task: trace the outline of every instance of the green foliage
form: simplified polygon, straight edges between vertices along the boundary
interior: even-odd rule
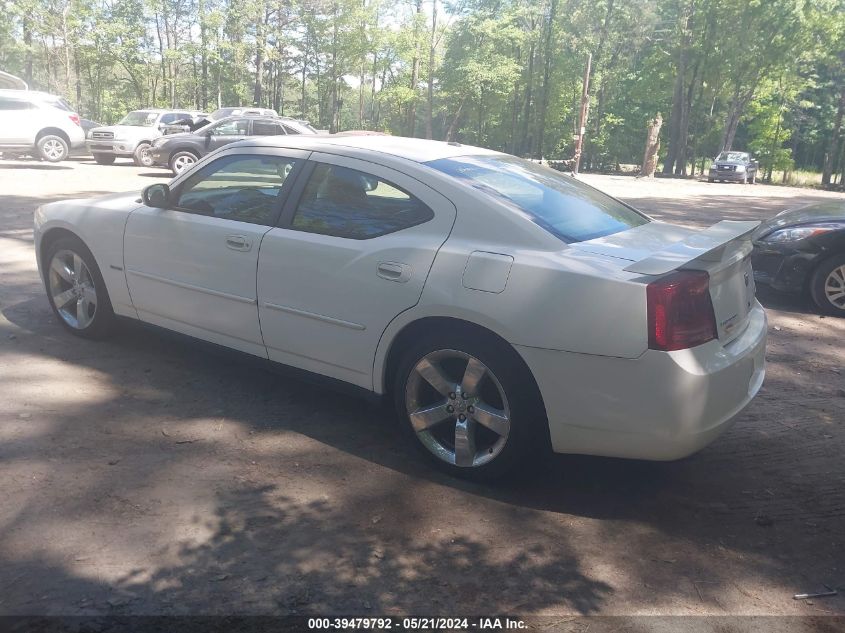
[[[30,80],[32,87],[63,94],[87,117],[112,123],[133,107],[162,106],[206,108],[254,103],[312,121],[317,127],[366,128],[406,134],[412,127],[419,136],[429,129],[435,138],[446,137],[531,156],[565,159],[573,154],[586,56],[591,53],[590,110],[582,159],[584,168],[608,169],[641,161],[647,122],[660,111],[664,119],[661,156],[675,155],[677,172],[716,154],[726,142],[755,153],[765,174],[800,166],[821,169],[845,81],[845,0],[525,0],[289,0],[15,0],[7,5],[0,26],[0,68]],[[427,104],[431,84],[431,117]]]

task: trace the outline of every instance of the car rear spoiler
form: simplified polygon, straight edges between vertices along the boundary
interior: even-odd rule
[[[750,234],[762,223],[758,221],[737,221],[723,220],[712,226],[690,236],[684,240],[649,256],[628,266],[624,270],[630,272],[648,275],[661,275],[675,270],[696,259],[704,259],[710,261],[721,261],[728,244],[734,241],[741,240],[750,241]]]

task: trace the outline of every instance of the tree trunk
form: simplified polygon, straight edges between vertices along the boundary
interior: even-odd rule
[[[520,144],[520,153],[526,155],[530,154],[532,149],[529,133],[531,116],[534,66],[535,48],[533,41],[529,49],[527,75],[527,80],[524,104],[523,125],[522,140]]]
[[[432,0],[432,12],[431,33],[429,45],[428,73],[427,96],[426,127],[426,139],[433,139],[433,97],[434,67],[436,48],[436,35],[438,15],[437,12],[437,0]]]
[[[32,45],[32,17],[28,14],[24,16],[22,23],[23,37],[23,41],[25,49],[24,79],[30,89],[33,89],[33,73],[34,57]]]
[[[253,105],[259,107],[263,105],[263,63],[267,40],[267,31],[266,27],[268,19],[268,13],[265,9],[263,15],[259,15],[256,24],[255,72],[253,96]]]
[[[407,122],[408,136],[415,137],[416,119],[416,101],[417,85],[419,81],[420,60],[419,49],[419,17],[422,12],[422,0],[415,0],[415,5],[414,48],[414,55],[412,61],[410,84],[413,96],[408,108]]]
[[[203,111],[208,111],[208,68],[206,14],[205,9],[205,0],[199,0],[198,8],[200,25],[201,63],[201,73],[200,106]]]
[[[840,85],[840,98],[834,123],[833,129],[829,138],[827,150],[825,156],[822,178],[822,185],[830,185],[833,171],[834,158],[837,154],[838,145],[842,127],[843,115],[845,112],[845,83]]]
[[[546,17],[545,34],[543,79],[541,103],[539,113],[539,118],[537,130],[537,148],[536,157],[542,159],[544,155],[545,128],[546,122],[546,113],[548,105],[550,88],[550,79],[553,56],[552,53],[552,42],[553,38],[554,22],[556,18],[557,4],[557,0],[550,0],[549,12]]]
[[[641,176],[650,178],[654,176],[656,170],[658,153],[660,146],[659,136],[663,121],[661,114],[658,112],[655,118],[649,122],[647,137],[641,171]]]
[[[455,132],[457,128],[458,124],[466,98],[464,96],[461,100],[444,138],[444,140],[448,142],[453,140]]]

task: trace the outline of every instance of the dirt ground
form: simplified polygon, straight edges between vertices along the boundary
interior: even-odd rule
[[[759,396],[727,434],[696,456],[669,464],[559,455],[534,477],[491,487],[456,481],[433,472],[404,444],[390,414],[358,400],[268,372],[173,335],[128,323],[108,342],[87,342],[67,335],[53,319],[35,269],[31,228],[34,207],[49,201],[139,188],[166,178],[167,173],[125,165],[103,166],[79,159],[55,165],[26,161],[0,162],[0,614],[299,614],[554,615],[604,614],[609,615],[845,615],[845,319],[820,318],[804,300],[760,292],[770,318],[767,379]],[[760,218],[834,194],[789,188],[587,175],[584,179],[661,219],[702,226],[727,218]],[[839,589],[838,597],[796,602],[792,594],[825,590],[825,585]]]

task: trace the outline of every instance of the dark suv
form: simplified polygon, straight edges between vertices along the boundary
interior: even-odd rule
[[[724,151],[719,154],[710,167],[708,178],[708,182],[721,181],[729,181],[755,184],[758,167],[757,163],[747,152],[731,151]]]
[[[150,153],[154,165],[168,167],[176,174],[191,166],[207,154],[227,144],[253,136],[264,136],[294,134],[315,134],[312,129],[293,119],[277,117],[231,116],[213,122],[193,132],[167,135],[156,140],[153,144]]]

